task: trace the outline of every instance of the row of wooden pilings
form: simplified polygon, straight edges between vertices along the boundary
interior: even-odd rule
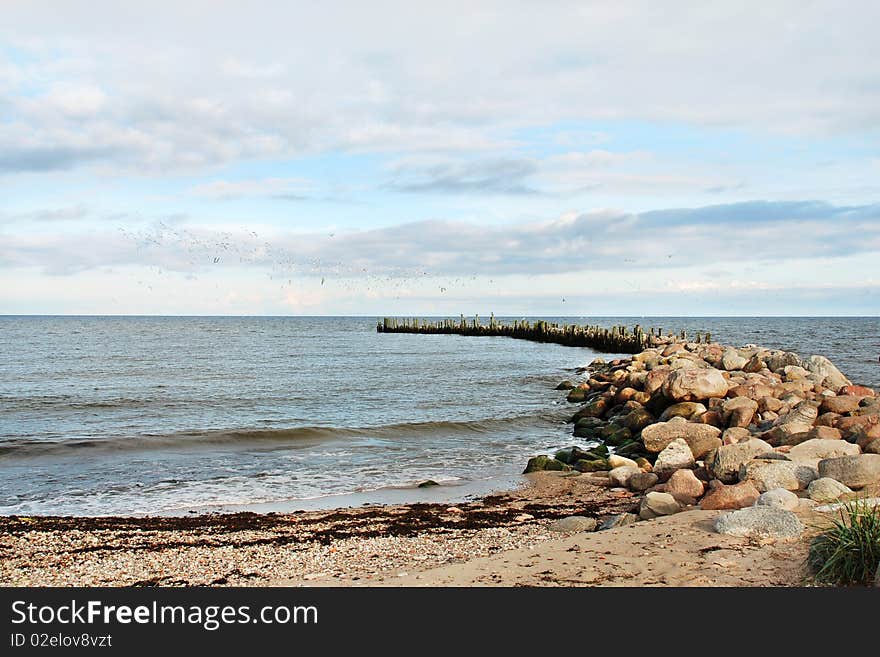
[[[683,330],[677,334],[667,331],[665,336],[662,328],[656,329],[652,327],[646,331],[638,324],[631,328],[621,325],[608,327],[586,325],[553,323],[541,320],[515,320],[511,323],[499,322],[492,313],[487,324],[482,324],[478,315],[468,320],[462,314],[459,319],[444,319],[432,321],[426,319],[410,318],[401,319],[386,317],[377,322],[377,333],[450,334],[466,336],[499,336],[579,347],[585,347],[608,353],[637,353],[649,347],[679,341],[688,342],[687,332]],[[710,343],[711,333],[697,332],[692,341]]]

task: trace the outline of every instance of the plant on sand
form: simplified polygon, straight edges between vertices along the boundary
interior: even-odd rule
[[[874,582],[880,560],[880,507],[872,506],[857,500],[844,504],[841,508],[839,518],[834,520],[832,526],[821,533],[812,540],[809,552],[808,563],[814,574],[813,579],[817,584],[844,585],[868,585]]]

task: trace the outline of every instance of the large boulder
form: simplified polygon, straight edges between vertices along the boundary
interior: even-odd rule
[[[675,401],[701,401],[713,398],[720,398],[726,395],[729,387],[728,383],[720,371],[712,368],[702,369],[696,368],[676,369],[665,381],[662,388],[663,394],[669,399]]]
[[[836,439],[809,439],[794,446],[789,450],[788,457],[792,460],[817,468],[820,460],[827,458],[858,455],[861,451],[858,445]]]
[[[831,390],[838,390],[845,386],[851,385],[851,383],[833,364],[830,360],[823,356],[812,355],[801,365],[813,375],[813,379],[820,385]]]
[[[642,500],[639,513],[640,518],[647,520],[662,516],[675,514],[680,510],[680,506],[673,496],[667,493],[661,492],[648,492]]]
[[[755,504],[757,506],[766,506],[793,511],[799,506],[799,499],[797,495],[788,490],[780,488],[775,488],[767,491],[761,494]]]
[[[856,456],[847,456],[824,459],[819,462],[818,469],[820,477],[830,477],[851,488],[858,489],[876,482],[880,481],[880,454],[863,454]]]
[[[682,418],[674,418],[667,422],[659,422],[643,428],[641,436],[647,452],[658,453],[674,440],[681,438],[688,444],[695,458],[700,458],[721,444],[719,429],[710,425],[688,422]]]
[[[735,483],[738,479],[741,466],[759,455],[772,451],[772,447],[761,439],[751,439],[746,441],[729,445],[722,445],[715,450],[714,455],[707,459],[707,468],[714,477],[724,483]]]
[[[661,480],[665,480],[675,471],[685,468],[693,468],[695,465],[695,459],[686,441],[680,438],[672,441],[659,453],[653,467],[653,473],[657,475]]]
[[[810,499],[820,503],[826,503],[835,502],[843,495],[854,492],[851,489],[838,481],[829,477],[821,477],[811,482],[807,489],[807,493]]]
[[[800,537],[806,528],[792,511],[769,506],[755,506],[724,514],[717,518],[714,524],[715,531],[721,534],[760,539],[792,539]]]
[[[806,489],[810,482],[819,477],[815,468],[792,461],[773,459],[756,459],[742,465],[739,475],[741,481],[751,481],[760,492],[780,488],[793,491]]]
[[[729,427],[748,427],[758,409],[758,403],[747,397],[734,397],[724,401],[722,407],[724,420]]]
[[[711,488],[700,502],[700,507],[705,510],[725,510],[745,508],[753,505],[759,497],[760,493],[751,482],[747,481],[732,485],[726,485],[716,480],[710,484]]]
[[[654,417],[648,410],[643,407],[639,407],[634,409],[620,420],[621,424],[632,432],[635,433],[643,429],[654,422]]]

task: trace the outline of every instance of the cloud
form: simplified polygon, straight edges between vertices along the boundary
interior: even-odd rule
[[[276,198],[288,200],[308,200],[315,191],[315,184],[311,181],[301,178],[286,178],[275,177],[263,179],[230,181],[224,180],[216,180],[196,185],[191,189],[191,193],[197,196],[214,199],[226,200],[247,197],[261,197]]]
[[[75,221],[83,219],[88,216],[88,209],[83,204],[52,209],[46,209],[26,212],[10,213],[0,212],[0,223],[33,222],[44,222]]]
[[[179,2],[127,3],[124,9],[108,2],[32,2],[6,2],[0,36],[7,62],[0,65],[0,124],[16,126],[11,133],[0,131],[1,172],[32,172],[101,165],[108,171],[134,173],[203,170],[246,159],[287,157],[338,151],[412,153],[495,150],[508,147],[525,128],[596,121],[672,122],[774,135],[875,137],[880,109],[880,45],[871,28],[880,21],[880,6],[871,1],[851,3],[844,13],[828,3],[777,2],[757,13],[730,6],[684,3],[671,8],[640,1],[601,5],[561,2],[543,7],[540,22],[529,5],[487,1],[464,17],[460,7],[442,4],[416,10],[396,3],[345,7],[345,21],[334,3],[304,7],[273,4],[270,12],[221,0],[207,16],[200,3],[184,8]],[[580,149],[603,140],[603,135],[574,128],[556,139]],[[420,183],[445,190],[467,186],[467,178],[450,171],[450,180]],[[473,183],[479,189],[498,187],[490,175]]]
[[[265,268],[279,275],[414,278],[429,276],[464,277],[473,275],[500,276],[606,271],[652,275],[680,268],[715,268],[723,261],[730,276],[747,280],[750,268],[805,259],[833,258],[880,252],[880,205],[838,206],[816,201],[788,202],[754,202],[638,213],[609,210],[565,214],[551,220],[498,226],[443,220],[422,221],[357,232],[256,234],[245,230],[218,231],[191,225],[155,225],[148,230],[76,235],[41,234],[9,235],[0,246],[0,265],[39,267],[52,274],[67,274],[109,265],[133,264],[148,265],[176,271],[198,271],[213,267]]]
[[[408,166],[401,163],[394,168],[392,181],[386,186],[395,191],[413,193],[433,193],[500,194],[526,195],[539,193],[525,182],[538,171],[538,163],[529,159],[500,158],[471,162],[448,162],[435,164]]]

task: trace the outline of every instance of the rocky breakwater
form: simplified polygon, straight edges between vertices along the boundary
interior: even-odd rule
[[[642,495],[639,517],[649,519],[691,508],[730,511],[717,519],[716,531],[740,535],[784,538],[799,535],[803,527],[792,510],[837,500],[865,487],[880,484],[880,398],[873,389],[852,384],[826,357],[815,355],[804,358],[794,353],[750,345],[738,349],[721,345],[680,342],[644,350],[629,358],[605,362],[599,359],[580,371],[583,381],[560,384],[560,389],[568,389],[568,400],[580,406],[571,419],[574,435],[582,443],[529,460],[526,473],[546,469],[580,471],[625,493]]]

